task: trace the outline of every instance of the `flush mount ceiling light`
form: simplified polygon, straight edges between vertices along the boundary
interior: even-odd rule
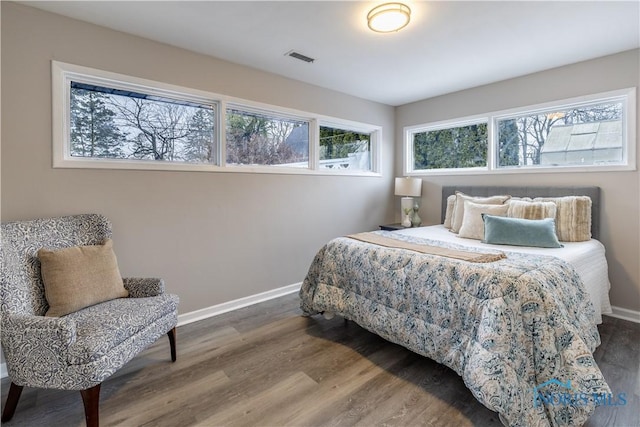
[[[411,11],[409,7],[404,4],[395,2],[378,5],[368,13],[367,18],[369,28],[374,31],[384,33],[398,31],[409,24]]]

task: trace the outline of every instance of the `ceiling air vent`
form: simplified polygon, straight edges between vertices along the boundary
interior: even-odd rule
[[[309,63],[314,63],[315,59],[302,54],[292,50],[288,52],[284,55]]]

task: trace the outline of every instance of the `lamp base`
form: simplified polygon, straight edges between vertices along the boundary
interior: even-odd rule
[[[409,214],[405,214],[404,217],[403,221],[401,222],[401,226],[407,228],[408,228],[412,227],[412,223]]]
[[[402,226],[407,227],[411,227],[411,213],[413,212],[414,200],[412,197],[401,197],[401,210]]]

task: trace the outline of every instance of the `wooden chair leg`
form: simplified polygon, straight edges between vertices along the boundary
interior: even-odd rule
[[[1,421],[6,422],[12,419],[13,416],[23,389],[23,386],[19,386],[11,382],[4,410],[2,414]]]
[[[100,389],[101,383],[95,386],[81,391],[83,401],[85,410],[85,419],[87,427],[99,427],[99,403]]]
[[[167,333],[170,343],[171,352],[171,356],[172,362],[175,362],[177,358],[176,343],[176,329],[175,327],[168,331]]]

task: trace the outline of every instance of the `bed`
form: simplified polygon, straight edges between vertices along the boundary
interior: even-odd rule
[[[582,425],[611,392],[591,354],[600,343],[597,327],[602,315],[611,311],[607,296],[609,286],[604,248],[599,241],[599,188],[593,187],[443,187],[443,221],[448,199],[456,190],[472,196],[504,194],[521,197],[589,196],[591,200],[591,239],[584,242],[563,242],[564,248],[531,248],[520,246],[488,245],[479,241],[461,238],[440,226],[370,233],[363,239],[358,235],[333,239],[321,248],[312,263],[300,291],[301,307],[306,315],[335,313],[391,341],[448,366],[460,375],[474,396],[488,408],[499,413],[502,423],[512,426]],[[392,240],[398,244],[386,245]]]

